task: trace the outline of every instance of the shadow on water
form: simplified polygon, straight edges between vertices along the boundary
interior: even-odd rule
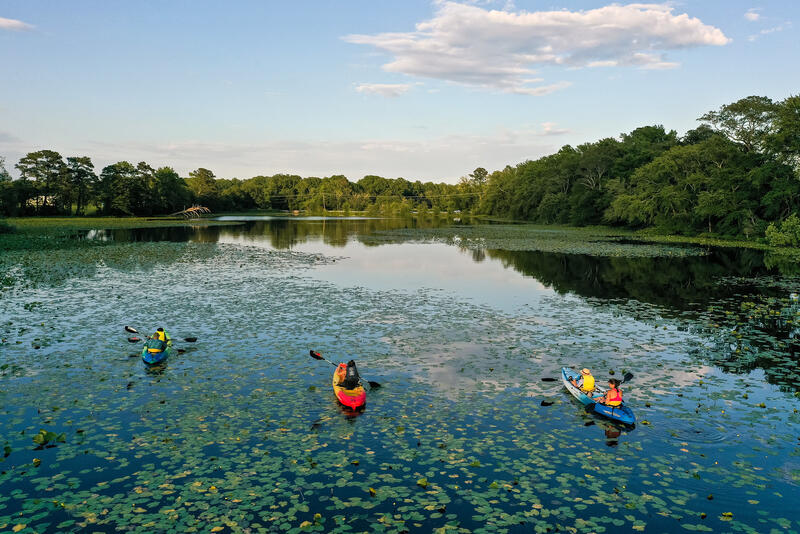
[[[708,303],[719,298],[720,280],[725,277],[743,277],[752,278],[775,273],[764,266],[764,253],[756,250],[719,248],[710,250],[707,255],[682,257],[610,257],[528,251],[490,250],[486,252],[488,257],[501,261],[503,265],[535,279],[562,294],[573,293],[584,297],[610,300],[617,299],[631,299],[659,306],[669,310],[681,311],[705,309]],[[740,288],[744,290],[755,288],[751,286]]]

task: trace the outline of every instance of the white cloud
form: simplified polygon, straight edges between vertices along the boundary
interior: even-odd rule
[[[570,83],[563,81],[540,86],[542,79],[534,76],[534,66],[560,66],[577,68],[591,66],[634,66],[651,69],[675,68],[678,64],[664,60],[664,51],[711,45],[722,46],[730,41],[720,30],[686,14],[676,14],[669,4],[615,4],[587,11],[501,11],[445,0],[437,2],[437,10],[432,19],[416,24],[416,31],[344,36],[346,42],[372,46],[392,56],[392,60],[383,66],[385,70],[417,77],[438,79],[510,93],[542,95],[567,87]]]
[[[744,14],[744,18],[749,21],[758,21],[760,18],[760,14],[758,13],[759,9],[757,8],[751,8]]]
[[[780,32],[792,26],[791,21],[787,21],[779,25],[764,29],[759,32],[759,33],[751,35],[748,38],[749,41],[755,41],[762,36],[771,34],[772,33]]]
[[[30,30],[34,28],[34,26],[15,19],[11,19],[0,17],[0,29],[20,31],[25,30]]]
[[[544,122],[541,124],[542,128],[541,135],[546,136],[554,136],[567,134],[572,132],[568,129],[556,128],[556,123],[552,122]]]
[[[411,84],[387,84],[367,83],[363,83],[356,86],[355,90],[360,93],[369,94],[374,94],[386,97],[397,97],[407,92],[411,88]]]

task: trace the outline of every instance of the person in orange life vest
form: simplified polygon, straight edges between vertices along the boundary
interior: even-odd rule
[[[577,380],[571,379],[571,383],[575,386],[580,388],[583,392],[587,393],[591,393],[595,388],[595,379],[588,368],[583,368],[581,371],[581,376],[578,382]]]
[[[622,395],[622,390],[619,389],[620,381],[612,378],[608,382],[609,388],[605,395],[592,399],[597,403],[598,403],[610,406],[617,406],[621,405],[623,400]]]

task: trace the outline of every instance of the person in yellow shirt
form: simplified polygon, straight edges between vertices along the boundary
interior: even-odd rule
[[[171,340],[170,336],[169,335],[163,328],[164,327],[159,327],[153,335],[153,337],[162,341],[167,342]]]
[[[161,352],[166,350],[168,344],[171,340],[170,335],[162,328],[164,327],[160,327],[150,336],[150,340],[155,340],[157,343],[152,343],[148,342],[147,347],[148,352],[154,353]]]
[[[575,386],[580,388],[584,393],[590,393],[594,391],[595,387],[595,379],[588,368],[584,368],[579,372],[581,372],[581,376],[579,380],[571,379],[571,383]]]

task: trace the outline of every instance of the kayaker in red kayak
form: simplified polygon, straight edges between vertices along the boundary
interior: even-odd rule
[[[347,364],[340,363],[336,371],[339,378],[339,386],[345,389],[350,390],[354,389],[360,385],[360,378],[354,360],[350,360]]]
[[[623,400],[622,391],[619,387],[621,381],[611,378],[608,382],[609,389],[607,391],[604,396],[602,396],[592,399],[597,403],[603,404],[609,406],[617,406],[621,405]]]

